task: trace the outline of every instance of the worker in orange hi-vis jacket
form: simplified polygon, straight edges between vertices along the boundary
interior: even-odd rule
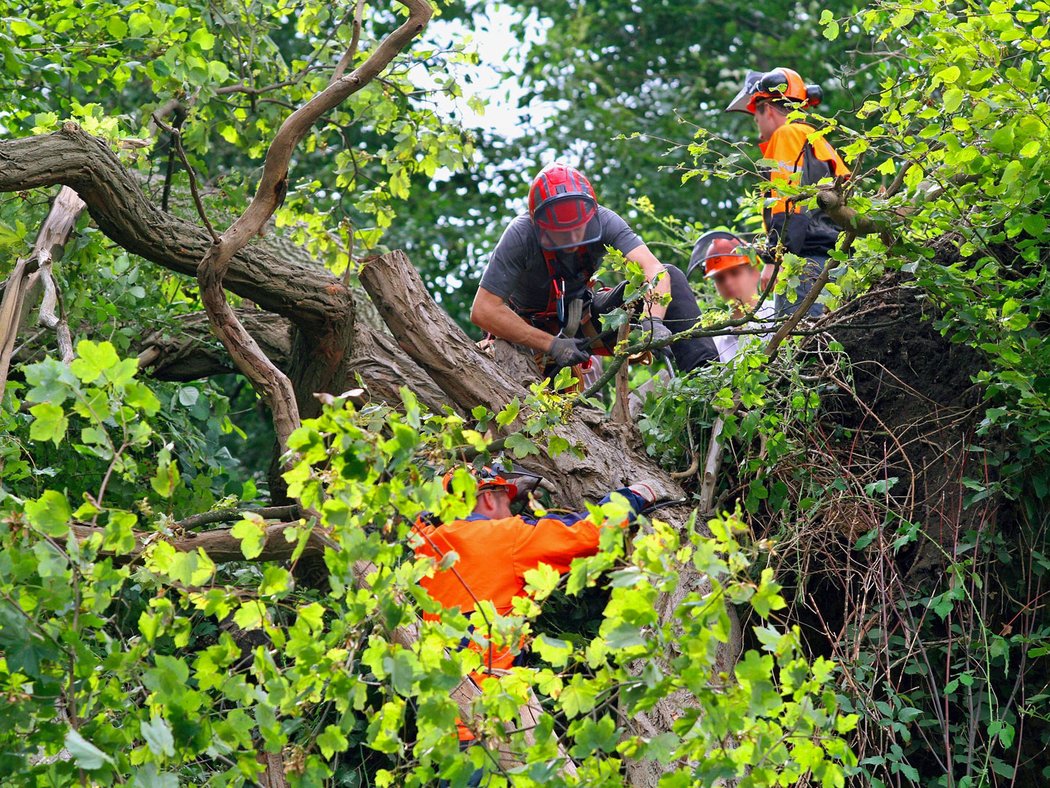
[[[473,612],[479,602],[488,601],[499,615],[510,614],[515,597],[525,597],[525,573],[544,563],[560,573],[567,573],[574,558],[596,554],[601,530],[583,514],[549,516],[536,519],[511,513],[511,503],[517,494],[516,485],[507,479],[504,470],[497,465],[474,472],[478,482],[476,507],[468,517],[445,524],[431,525],[419,519],[414,528],[419,540],[415,548],[417,555],[433,557],[438,564],[452,552],[458,557],[451,566],[437,569],[420,583],[432,598],[446,608],[458,608],[467,615]],[[506,670],[520,663],[523,638],[516,647],[481,647],[471,639],[462,644],[483,654],[483,668],[471,676],[479,683],[494,671]],[[626,500],[634,513],[639,513],[656,501],[655,485],[642,481],[617,490]],[[474,737],[464,725],[459,725],[460,741],[470,741]],[[443,480],[447,491],[452,475],[451,470]],[[611,494],[601,502],[609,502]]]
[[[849,170],[837,152],[812,125],[788,119],[792,112],[818,106],[824,94],[819,85],[807,85],[795,70],[779,68],[769,72],[748,72],[744,86],[725,111],[749,112],[754,118],[759,134],[759,146],[763,159],[773,163],[765,171],[769,182],[763,213],[768,250],[782,244],[785,249],[807,260],[793,306],[782,294],[775,297],[777,315],[789,313],[808,292],[836,244],[840,230],[822,210],[804,207],[790,197],[776,192],[777,184],[811,186],[827,178],[849,175]],[[760,284],[764,288],[775,268],[767,261]],[[815,302],[808,312],[812,317],[821,314],[823,306]]]

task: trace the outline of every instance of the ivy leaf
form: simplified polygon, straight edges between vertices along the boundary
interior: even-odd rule
[[[235,538],[240,540],[242,552],[246,559],[250,560],[259,556],[262,552],[265,541],[266,533],[263,518],[253,512],[245,512],[241,520],[233,526],[230,533]]]
[[[571,643],[565,640],[553,638],[544,634],[540,634],[532,641],[532,650],[554,667],[560,668],[566,665],[573,652],[573,647]]]
[[[578,759],[585,758],[596,752],[611,752],[615,749],[618,739],[618,733],[615,722],[608,716],[604,716],[596,722],[589,718],[583,719],[575,733],[575,745],[570,753]]]
[[[520,459],[530,455],[538,454],[539,450],[535,443],[520,433],[513,433],[505,438],[505,448],[510,451],[516,459]]]
[[[180,483],[180,475],[177,464],[171,457],[171,450],[174,445],[169,443],[163,447],[158,456],[158,467],[156,472],[150,479],[151,487],[161,496],[166,499],[171,498]]]
[[[751,600],[751,604],[758,614],[764,619],[770,615],[771,611],[784,608],[786,603],[779,593],[781,586],[773,580],[774,573],[772,568],[766,567],[762,572],[759,587]]]
[[[96,343],[89,340],[81,340],[77,346],[77,357],[70,365],[70,369],[83,383],[88,384],[96,382],[102,376],[105,371],[119,362],[119,358],[113,345],[108,342]]]
[[[136,516],[131,512],[119,510],[109,510],[107,514],[107,524],[104,531],[103,548],[111,551],[117,555],[126,555],[134,550],[136,543],[133,528],[137,521]]]
[[[545,599],[554,591],[560,580],[561,575],[553,568],[547,564],[541,562],[536,568],[525,571],[523,576],[526,582],[526,590],[532,597],[538,601]]]
[[[72,516],[72,511],[68,501],[62,493],[54,490],[46,490],[38,499],[27,501],[25,505],[25,514],[31,525],[37,528],[45,534],[54,537],[61,537],[67,533],[69,521]]]
[[[559,698],[559,702],[566,716],[571,719],[591,711],[595,706],[597,695],[597,690],[593,684],[584,680],[580,674],[575,674],[570,684],[563,689]]]
[[[516,420],[520,411],[520,404],[519,399],[515,397],[497,414],[496,419],[497,424],[501,427],[506,427]]]
[[[773,659],[771,655],[761,655],[753,650],[749,650],[744,657],[734,668],[735,675],[741,683],[748,682],[755,683],[769,680],[773,669]]]
[[[349,745],[348,740],[341,730],[337,725],[331,724],[317,737],[316,742],[322,753],[326,759],[331,759],[336,753],[345,751]]]

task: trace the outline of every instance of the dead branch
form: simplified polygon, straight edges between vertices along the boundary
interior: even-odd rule
[[[241,541],[232,535],[231,529],[220,529],[198,532],[186,532],[176,538],[168,539],[177,552],[194,552],[200,549],[215,563],[243,561],[266,562],[290,560],[297,545],[297,540],[287,541],[285,535],[287,530],[300,527],[298,523],[281,522],[266,525],[262,550],[259,556],[246,560],[241,548]],[[302,554],[306,557],[314,556],[323,557],[325,548],[332,542],[316,528],[311,533]],[[147,546],[159,536],[155,533],[134,532],[135,546],[124,560],[137,560]],[[106,528],[84,525],[73,525],[72,529],[78,539],[84,541],[96,533],[104,534]]]
[[[54,313],[57,296],[50,270],[52,260],[60,258],[65,244],[72,233],[78,218],[85,206],[74,190],[64,186],[55,198],[50,211],[41,228],[33,248],[27,257],[18,260],[6,284],[0,306],[0,398],[3,397],[16,339],[30,301],[29,295],[39,280],[45,291],[44,305],[41,309],[41,322],[59,332],[60,348],[64,358],[71,357],[71,345],[68,328]]]

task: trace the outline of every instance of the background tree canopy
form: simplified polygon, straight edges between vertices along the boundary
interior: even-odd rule
[[[0,713],[0,770],[9,784],[463,785],[479,767],[492,785],[868,785],[1036,785],[1050,777],[1050,625],[1047,620],[1050,381],[1047,195],[1050,190],[1050,39],[1047,2],[700,3],[504,3],[506,61],[469,35],[490,3],[133,2],[7,2],[0,17]],[[602,202],[627,216],[664,262],[683,263],[698,232],[720,225],[756,229],[758,153],[749,119],[722,113],[746,70],[790,66],[826,90],[816,123],[847,159],[854,177],[800,193],[844,227],[820,322],[784,325],[774,340],[723,364],[658,384],[633,423],[611,391],[575,393],[566,374],[530,385],[479,352],[462,329],[486,257],[543,162],[566,157],[591,175]],[[500,454],[544,474],[552,487],[533,506],[589,510],[604,528],[600,551],[561,577],[540,567],[511,616],[440,610],[417,585],[434,564],[413,554],[412,524],[423,511],[446,523],[472,510],[476,484],[465,471],[444,492],[443,471]],[[333,89],[345,96],[313,117],[269,192],[264,229],[235,252],[218,282],[234,310],[221,319],[194,275],[228,240],[275,166],[269,144]],[[528,665],[479,688],[465,679],[479,661],[461,640],[515,644],[526,636]],[[587,503],[637,477],[649,477],[672,502],[623,529],[624,502]],[[695,283],[709,333],[726,332],[726,315],[705,282]],[[455,719],[467,720],[482,746],[459,750]],[[233,325],[245,327],[259,348],[230,343]],[[293,413],[283,418],[275,382],[287,385]],[[473,92],[495,73],[507,95]],[[646,383],[652,370],[634,368],[620,386]]]

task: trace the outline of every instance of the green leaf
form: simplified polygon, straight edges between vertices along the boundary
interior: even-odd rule
[[[52,441],[57,448],[64,438],[68,427],[68,420],[61,406],[48,402],[44,402],[29,409],[34,418],[30,428],[30,438],[35,441]]]
[[[123,39],[126,35],[128,31],[128,25],[118,16],[112,16],[107,22],[106,28],[108,33],[116,39]]]
[[[1047,228],[1047,220],[1045,216],[1041,214],[1028,214],[1021,219],[1021,224],[1025,232],[1035,237],[1041,237],[1045,232]]]
[[[570,444],[568,440],[558,435],[552,435],[548,442],[548,456],[552,457],[556,457],[565,452],[570,448]]]
[[[1018,155],[1022,158],[1033,158],[1038,154],[1041,148],[1041,142],[1038,140],[1031,140],[1024,144],[1020,150]]]
[[[597,697],[597,689],[580,674],[575,674],[569,685],[564,687],[558,700],[566,716],[570,719],[589,712],[594,708]]]
[[[190,40],[198,45],[201,49],[206,51],[212,49],[215,43],[215,36],[203,27],[196,29]]]
[[[180,483],[180,473],[176,462],[172,460],[171,455],[172,444],[167,444],[158,455],[158,467],[156,472],[150,479],[151,486],[157,494],[166,499],[171,498]]]
[[[125,555],[130,553],[134,550],[136,543],[133,529],[138,520],[132,512],[117,510],[108,510],[107,515],[107,523],[105,527],[103,541],[103,549],[109,550],[118,555]]]
[[[540,634],[532,642],[532,650],[554,667],[559,668],[566,666],[573,652],[573,647],[571,643],[565,640],[553,638],[545,634]]]
[[[838,38],[840,31],[839,23],[835,21],[834,16],[830,10],[825,9],[822,13],[819,22],[823,28],[823,36],[830,41]]]
[[[734,669],[735,675],[740,682],[753,682],[769,681],[773,670],[773,657],[769,655],[761,655],[753,650],[748,650],[743,660],[739,661]]]
[[[81,340],[77,346],[77,357],[70,365],[71,371],[84,383],[93,383],[99,379],[105,371],[119,363],[119,358],[113,345],[108,342],[96,343],[89,340]]]
[[[150,722],[142,722],[140,726],[141,734],[152,752],[156,755],[170,757],[175,756],[174,741],[170,725],[163,717],[152,716]]]
[[[146,35],[151,32],[152,25],[149,16],[144,13],[133,13],[128,20],[128,25],[130,36],[135,37],[141,37]]]
[[[257,514],[249,512],[245,512],[242,519],[235,524],[231,530],[231,535],[241,542],[241,550],[246,559],[250,560],[259,556],[262,552],[266,533],[263,518]]]
[[[46,490],[38,499],[27,501],[25,505],[25,514],[31,525],[37,528],[45,534],[54,537],[61,537],[67,533],[69,522],[72,516],[72,511],[66,496],[56,490]]]
[[[114,765],[113,759],[85,739],[76,731],[71,729],[66,734],[64,741],[65,748],[69,751],[78,767],[88,771],[93,771],[99,769],[105,764]]]
[[[323,757],[330,760],[336,753],[345,751],[349,745],[349,741],[337,725],[329,724],[324,730],[316,739],[316,744],[321,750]]]
[[[935,75],[935,79],[945,84],[954,84],[959,78],[961,74],[960,67],[953,65],[951,65],[939,71]]]
[[[505,438],[505,448],[511,452],[515,459],[521,459],[527,456],[539,454],[539,450],[534,442],[520,433],[512,433]]]
[[[942,102],[943,108],[946,113],[954,113],[961,105],[964,97],[964,93],[961,89],[953,87],[945,91],[943,95]]]
[[[515,397],[496,415],[496,423],[502,427],[506,427],[516,420],[521,409],[519,399]]]
[[[608,716],[604,716],[596,722],[589,718],[581,720],[578,729],[574,730],[575,745],[570,753],[578,759],[586,758],[596,752],[614,752],[618,739],[618,733],[615,722]]]
[[[523,576],[526,583],[526,590],[536,600],[542,600],[549,596],[557,587],[561,577],[560,573],[546,563],[540,563],[536,568],[525,571]]]

